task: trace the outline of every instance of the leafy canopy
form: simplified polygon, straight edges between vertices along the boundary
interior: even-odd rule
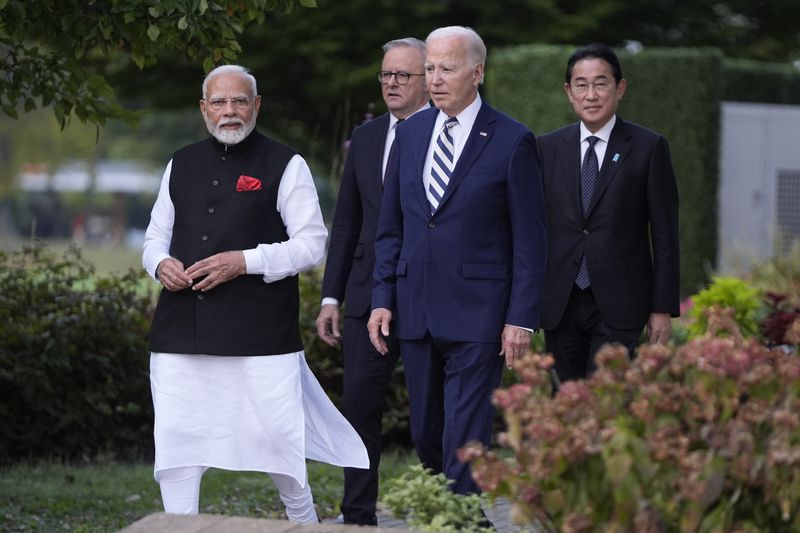
[[[248,23],[263,23],[267,11],[289,11],[297,4],[306,7],[316,7],[316,0],[87,0],[0,0],[0,109],[7,115],[16,118],[21,108],[26,112],[50,105],[63,129],[72,114],[81,120],[102,124],[109,118],[136,121],[136,114],[120,105],[113,88],[92,64],[101,61],[123,64],[130,59],[141,69],[154,66],[158,54],[179,54],[191,60],[201,60],[207,72],[217,63],[233,61],[242,50],[238,40]]]

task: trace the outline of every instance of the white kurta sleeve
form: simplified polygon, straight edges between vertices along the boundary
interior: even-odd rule
[[[145,238],[143,247],[142,264],[147,273],[156,280],[156,270],[160,262],[164,259],[170,257],[169,251],[172,235],[172,231],[174,220],[174,206],[170,197],[169,188],[172,161],[170,160],[165,169],[156,201],[151,212],[151,218],[145,234]]]
[[[324,258],[325,246],[328,233],[322,217],[317,193],[309,167],[301,155],[295,155],[288,164],[283,174],[279,188],[276,207],[285,225],[288,237],[286,241],[269,244],[260,244],[255,248],[244,251],[247,274],[262,274],[265,283],[270,283],[312,268],[320,264]]]

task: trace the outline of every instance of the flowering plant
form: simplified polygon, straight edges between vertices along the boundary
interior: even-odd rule
[[[566,382],[552,398],[549,372],[552,356],[530,353],[513,364],[522,382],[495,392],[494,403],[503,410],[508,429],[498,439],[511,453],[509,459],[474,442],[459,451],[461,460],[470,462],[476,482],[493,496],[505,496],[512,501],[512,516],[517,523],[538,522],[563,532],[694,532],[797,531],[800,527],[800,358],[780,350],[770,350],[753,339],[743,339],[731,310],[712,309],[707,314],[708,332],[675,349],[664,345],[643,346],[632,362],[623,347],[605,347],[597,356],[598,371],[588,380]]]
[[[761,331],[767,341],[774,345],[778,345],[793,342],[786,336],[794,323],[800,321],[800,306],[791,304],[787,295],[768,291],[765,295],[768,307],[768,313],[761,324]]]

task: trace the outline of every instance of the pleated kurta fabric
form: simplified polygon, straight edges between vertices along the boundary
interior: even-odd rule
[[[189,466],[213,467],[227,470],[277,473],[293,476],[303,487],[306,483],[306,458],[344,467],[369,468],[369,458],[360,437],[330,400],[306,363],[303,351],[281,355],[240,357],[151,353],[150,368],[151,385],[155,414],[155,477],[158,482],[160,470]]]

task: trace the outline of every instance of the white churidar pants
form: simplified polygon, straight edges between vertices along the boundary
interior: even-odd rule
[[[155,415],[155,478],[160,484],[166,513],[195,514],[198,510],[200,478],[208,467],[242,471],[260,471],[270,474],[278,489],[290,520],[305,523],[317,521],[310,489],[307,483],[306,458],[344,467],[367,468],[369,464],[367,453],[359,436],[329,399],[306,363],[303,351],[284,355],[241,357],[151,353],[150,366],[151,386]]]

